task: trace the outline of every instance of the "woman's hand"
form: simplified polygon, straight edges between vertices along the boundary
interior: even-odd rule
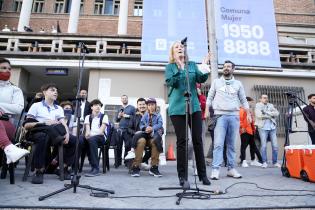
[[[185,65],[184,61],[181,59],[177,58],[176,57],[175,62],[177,65],[179,69],[184,69]]]

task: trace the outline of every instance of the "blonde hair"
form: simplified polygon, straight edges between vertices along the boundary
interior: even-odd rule
[[[169,63],[175,63],[174,52],[173,47],[174,49],[175,44],[179,43],[180,44],[182,43],[180,41],[176,41],[171,45],[169,53]]]

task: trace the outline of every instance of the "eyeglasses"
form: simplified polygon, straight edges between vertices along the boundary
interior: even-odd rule
[[[0,70],[11,70],[11,67],[2,66],[1,68],[0,66]]]

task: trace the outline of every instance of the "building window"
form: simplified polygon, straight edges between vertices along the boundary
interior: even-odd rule
[[[23,0],[14,0],[14,4],[13,11],[16,12],[20,12],[21,10]]]
[[[33,5],[32,13],[33,12],[34,13],[42,13],[43,11],[44,4],[44,0],[34,0]]]
[[[55,3],[55,13],[70,13],[71,9],[71,4],[72,0],[56,0]],[[83,13],[84,0],[81,0],[80,7],[80,14],[84,14]]]
[[[142,16],[143,14],[143,0],[135,0],[134,5],[134,16]]]
[[[95,0],[94,13],[94,14],[101,15],[117,15],[119,14],[119,10],[120,0]]]

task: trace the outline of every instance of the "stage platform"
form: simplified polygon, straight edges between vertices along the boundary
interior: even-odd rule
[[[179,187],[176,169],[176,161],[168,162],[166,166],[160,166],[160,171],[164,177],[158,178],[150,176],[147,171],[141,171],[141,176],[137,178],[131,177],[125,167],[121,166],[117,169],[112,167],[108,173],[95,177],[86,177],[83,175],[79,184],[116,191],[114,195],[110,195],[106,198],[90,197],[91,190],[77,188],[77,193],[73,193],[72,189],[53,196],[42,201],[38,200],[39,196],[47,194],[63,187],[65,183],[69,183],[69,181],[59,181],[56,175],[44,175],[44,184],[40,185],[30,184],[31,176],[27,182],[22,182],[22,174],[24,170],[24,164],[20,164],[16,170],[16,182],[13,186],[9,184],[9,179],[0,180],[0,208],[29,209],[39,208],[40,209],[114,209],[235,209],[246,208],[250,209],[257,208],[272,209],[294,208],[292,209],[307,208],[311,209],[315,207],[315,183],[309,183],[298,179],[283,177],[279,168],[269,168],[265,169],[257,167],[242,168],[236,167],[243,176],[243,179],[234,179],[226,176],[226,168],[221,168],[220,180],[212,181],[210,186],[204,186],[197,180],[198,187],[202,189],[214,191],[227,191],[227,194],[217,195],[213,195],[208,199],[203,200],[199,199],[191,199],[183,198],[179,206],[175,204],[177,199],[176,194],[182,191],[180,190],[159,191],[159,187]],[[189,181],[194,188],[194,180],[193,171],[191,167],[189,170]],[[210,167],[207,166],[208,178],[210,175]],[[87,164],[84,169],[86,173],[89,169]]]

